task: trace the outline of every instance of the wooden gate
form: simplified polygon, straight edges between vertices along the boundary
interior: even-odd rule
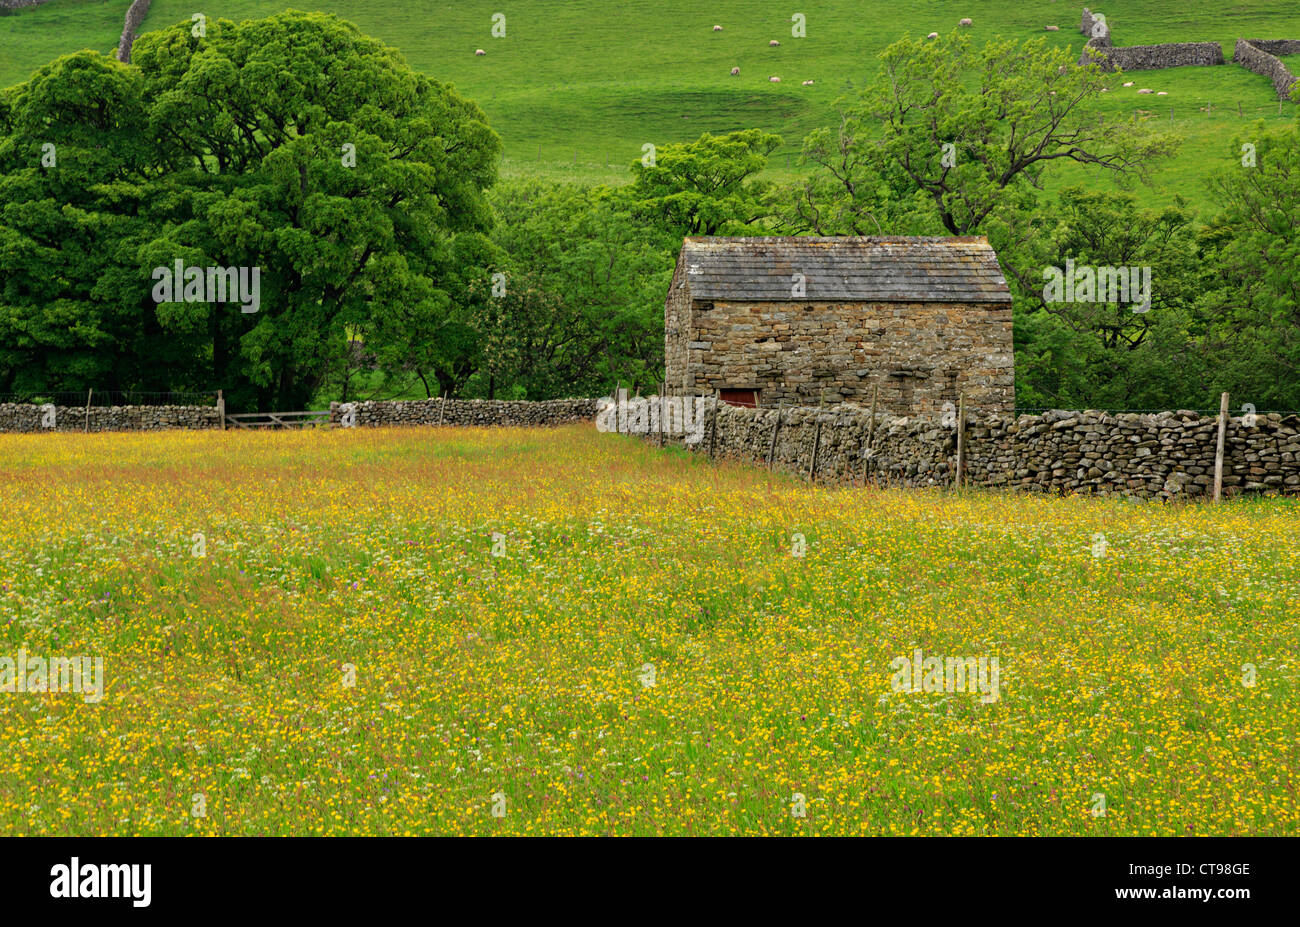
[[[287,428],[330,425],[330,412],[326,410],[314,411],[272,412],[226,414],[226,421],[238,428]]]

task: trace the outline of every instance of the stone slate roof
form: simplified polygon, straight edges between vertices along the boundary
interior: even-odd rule
[[[994,252],[985,237],[687,237],[679,257],[692,300],[932,302],[987,303],[1011,302],[1011,295]],[[805,276],[805,295],[794,296],[792,278],[797,272]]]

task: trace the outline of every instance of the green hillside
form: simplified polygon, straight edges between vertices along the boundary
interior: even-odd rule
[[[372,0],[311,0],[302,4],[336,13],[403,51],[414,67],[452,84],[483,107],[505,143],[504,174],[621,182],[646,141],[660,144],[749,126],[779,132],[786,142],[771,160],[775,176],[794,170],[799,141],[811,128],[833,122],[836,97],[871,81],[877,53],[902,34],[948,33],[966,15],[974,20],[968,34],[978,43],[992,38],[1046,36],[1048,42],[1078,50],[1084,41],[1078,30],[1082,3],[1047,0],[823,0],[795,3],[766,0],[721,0],[705,5],[687,0],[569,0],[557,3],[487,0],[376,2]],[[1142,112],[1183,139],[1178,155],[1159,175],[1156,189],[1139,191],[1142,201],[1160,204],[1177,192],[1199,201],[1208,167],[1231,163],[1230,141],[1237,133],[1248,139],[1254,120],[1293,119],[1295,104],[1278,105],[1269,81],[1230,63],[1222,67],[1134,73],[1130,89],[1115,83],[1102,108],[1113,116]],[[1300,37],[1300,6],[1292,0],[1240,0],[1229,6],[1214,0],[1120,0],[1095,5],[1108,16],[1117,45],[1217,39],[1229,57],[1237,37]],[[0,18],[0,86],[17,82],[54,56],[87,47],[109,52],[120,33],[125,0],[54,0],[44,6]],[[207,0],[201,10],[210,18],[242,19],[267,15],[288,5],[274,0]],[[190,0],[155,0],[144,27],[155,28],[189,19],[197,6]],[[791,37],[791,13],[796,9],[806,15],[807,37]],[[492,15],[505,13],[506,37],[492,37]],[[1058,186],[1085,177],[1067,168],[1056,176]],[[1137,95],[1144,86],[1168,95]]]

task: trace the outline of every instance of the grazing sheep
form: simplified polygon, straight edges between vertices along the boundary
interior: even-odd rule
[[[1102,87],[1104,88],[1100,88],[1100,92],[1105,93],[1105,92],[1109,92],[1109,88],[1108,88]]]
[[[1134,82],[1130,81],[1129,82],[1125,82],[1121,85],[1124,87],[1129,87],[1133,86]]]
[[[1059,31],[1059,26],[1053,25],[1048,25],[1044,27],[1046,31],[1052,31],[1054,32]]]
[[[769,79],[770,82],[775,83],[779,83],[781,79],[777,76],[771,76]]]
[[[1167,95],[1167,92],[1165,91],[1161,91],[1156,93],[1158,94],[1156,95]]]
[[[475,54],[477,56],[483,56],[486,54],[485,50],[481,49],[476,49]]]
[[[737,76],[741,73],[739,67],[733,67],[730,72],[731,76]]]
[[[1154,91],[1148,88],[1143,88],[1136,91],[1140,94],[1150,94],[1154,92]]]
[[[972,26],[972,18],[964,18],[959,21],[959,26],[966,27]]]
[[[775,47],[780,45],[780,42],[777,40],[772,40],[768,43],[770,47]]]
[[[814,84],[814,80],[810,79],[802,81],[802,86],[810,86]]]
[[[713,29],[714,32],[721,31],[724,29],[721,25],[715,25],[714,24]]]
[[[927,39],[935,39],[939,38],[939,34],[937,32],[933,32],[927,35]]]

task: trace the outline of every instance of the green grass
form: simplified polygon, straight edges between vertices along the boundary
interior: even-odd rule
[[[19,835],[569,834],[1284,835],[1299,829],[1300,683],[1295,663],[1300,566],[1295,499],[1235,500],[1219,505],[1144,505],[1092,497],[823,487],[747,465],[659,450],[640,440],[571,425],[560,429],[339,429],[319,431],[0,435],[0,655],[102,659],[101,700],[79,692],[40,693],[0,678],[0,833]],[[895,676],[917,649],[932,657],[998,661],[996,687],[914,690]]]
[[[646,141],[660,144],[753,126],[781,133],[786,143],[772,159],[771,176],[784,179],[797,171],[797,148],[809,129],[832,122],[836,98],[871,81],[879,51],[904,34],[948,33],[964,15],[975,20],[968,34],[978,43],[997,37],[1041,37],[1077,52],[1084,41],[1077,28],[1082,4],[1036,0],[935,0],[899,3],[857,0],[787,3],[723,0],[704,6],[684,0],[633,0],[616,4],[601,0],[522,4],[495,0],[383,3],[359,0],[318,0],[302,5],[334,12],[403,51],[413,67],[454,84],[482,106],[505,142],[504,175],[620,183]],[[1116,117],[1142,109],[1182,139],[1176,158],[1159,173],[1154,188],[1138,190],[1143,203],[1163,204],[1179,191],[1195,202],[1203,201],[1203,179],[1210,168],[1235,164],[1231,136],[1255,132],[1254,123],[1295,119],[1295,104],[1278,105],[1269,81],[1229,63],[1222,67],[1136,73],[1134,89],[1111,94],[1098,109]],[[1243,0],[1227,8],[1216,0],[1135,0],[1094,5],[1107,14],[1119,45],[1217,39],[1229,59],[1236,37],[1300,37],[1300,7],[1288,0]],[[45,6],[0,19],[0,85],[13,84],[56,55],[88,47],[108,52],[117,41],[126,2],[55,0]],[[287,5],[263,0],[211,0],[202,9],[211,18],[243,19],[271,14]],[[145,29],[187,20],[196,8],[187,0],[155,0]],[[1111,181],[1071,165],[1057,172],[1050,186]],[[792,38],[789,19],[794,7],[807,15],[807,38]],[[491,15],[506,13],[507,37],[491,37]],[[1165,98],[1134,93],[1143,86],[1169,91]],[[1061,26],[1058,33],[1044,33],[1047,23]],[[741,67],[741,77],[729,77],[731,66]]]

